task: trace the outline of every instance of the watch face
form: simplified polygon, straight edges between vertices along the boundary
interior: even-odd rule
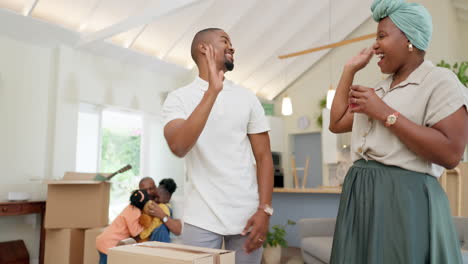
[[[271,216],[271,214],[272,216],[274,211],[273,208],[270,207],[266,207],[264,210],[267,214]]]
[[[389,115],[387,121],[388,124],[394,124],[396,121],[397,117],[394,115]]]

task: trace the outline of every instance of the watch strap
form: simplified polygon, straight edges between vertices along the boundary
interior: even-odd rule
[[[258,207],[259,210],[261,210],[267,214],[267,215],[272,216],[274,211],[274,209],[268,204],[263,204]]]

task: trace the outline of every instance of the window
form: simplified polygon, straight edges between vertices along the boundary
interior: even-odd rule
[[[109,108],[104,108],[86,104],[81,104],[79,113],[78,124],[76,166],[76,171],[87,172],[114,172],[128,164],[132,165],[132,169],[116,176],[112,179],[109,215],[111,221],[119,214],[128,203],[129,194],[138,184],[138,178],[141,174],[141,157],[143,122],[143,118],[141,114]]]

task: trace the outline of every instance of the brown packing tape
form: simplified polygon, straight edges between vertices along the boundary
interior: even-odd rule
[[[220,254],[218,253],[209,252],[200,250],[196,250],[188,249],[178,248],[163,246],[155,246],[157,245],[150,246],[152,245],[135,244],[135,246],[151,248],[156,248],[172,250],[189,253],[200,254],[208,254],[212,256],[213,258],[213,263],[216,264],[220,264]]]

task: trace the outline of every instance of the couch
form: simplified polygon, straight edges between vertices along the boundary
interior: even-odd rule
[[[298,220],[299,233],[301,237],[301,252],[305,263],[310,264],[324,264],[329,263],[335,226],[335,218],[307,218]],[[454,217],[454,222],[459,238],[463,260],[463,264],[468,264],[468,217]]]

